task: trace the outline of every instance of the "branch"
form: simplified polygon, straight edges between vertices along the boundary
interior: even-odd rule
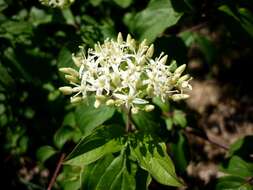
[[[192,32],[197,31],[202,28],[206,26],[207,26],[208,23],[207,22],[203,22],[203,23],[198,24],[192,27],[191,27],[179,32],[177,35],[178,36],[180,36],[181,33],[186,32]]]
[[[58,162],[56,168],[52,177],[48,186],[47,190],[51,190],[51,189],[53,186],[55,182],[57,176],[59,172],[63,161],[65,157],[65,155],[66,154],[62,153]]]
[[[188,127],[185,129],[185,133],[186,132],[190,134],[194,135],[201,138],[202,139],[210,143],[211,144],[216,145],[216,146],[221,148],[227,151],[229,150],[229,146],[225,144],[222,144],[222,143],[209,138],[206,134],[200,131],[195,130],[192,128]]]

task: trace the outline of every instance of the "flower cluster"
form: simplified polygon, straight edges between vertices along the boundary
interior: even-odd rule
[[[192,89],[188,81],[192,78],[188,75],[181,76],[187,65],[182,65],[176,69],[172,69],[175,64],[166,65],[167,58],[168,56],[161,53],[159,57],[153,59],[154,45],[147,46],[145,39],[138,46],[134,39],[129,34],[124,42],[121,32],[119,33],[116,41],[109,39],[105,40],[103,44],[97,43],[93,49],[89,49],[86,55],[82,47],[79,54],[72,56],[74,62],[78,69],[78,70],[71,68],[60,68],[60,71],[66,74],[65,78],[69,81],[72,86],[67,86],[59,88],[64,94],[74,94],[71,98],[71,102],[77,102],[85,98],[89,95],[94,94],[96,98],[94,107],[98,107],[103,103],[107,105],[123,106],[128,109],[131,109],[133,113],[137,113],[140,108],[150,112],[155,107],[148,101],[154,97],[160,97],[163,102],[170,98],[174,101],[187,98],[188,96],[185,92]]]
[[[74,2],[76,0],[39,0],[42,4],[47,6],[56,7],[63,8],[68,6]]]

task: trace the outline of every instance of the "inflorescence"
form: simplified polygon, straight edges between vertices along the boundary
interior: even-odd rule
[[[67,7],[72,4],[75,0],[39,0],[42,4],[47,6],[54,7],[54,8],[57,7],[62,8]]]
[[[154,105],[151,104],[150,100],[154,97],[158,97],[164,102],[169,99],[171,99],[175,101],[188,98],[187,91],[193,89],[189,83],[191,78],[188,74],[182,75],[185,69],[186,65],[182,65],[175,69],[172,68],[176,65],[174,60],[170,65],[166,65],[167,58],[168,56],[161,52],[160,57],[152,58],[154,51],[154,44],[148,46],[145,39],[138,46],[134,39],[129,34],[124,42],[121,32],[119,33],[116,41],[112,39],[106,39],[103,44],[97,43],[93,49],[89,49],[86,55],[82,47],[80,53],[76,55],[72,55],[73,60],[78,69],[69,68],[60,68],[60,71],[64,73],[66,79],[70,82],[71,86],[59,87],[60,91],[67,95],[72,95],[71,100],[72,103],[78,102],[90,95],[95,95],[96,100],[93,106],[98,107],[102,104],[118,106],[123,106],[127,109],[132,111],[132,113],[136,113],[141,109],[146,111],[150,111],[154,109]]]

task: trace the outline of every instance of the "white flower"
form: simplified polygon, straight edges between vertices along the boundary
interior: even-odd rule
[[[38,0],[44,5],[50,6],[52,7],[56,7],[63,8],[68,6],[74,2],[76,0]]]
[[[95,107],[99,107],[103,102],[107,105],[123,106],[128,109],[132,109],[132,113],[137,113],[139,109],[150,111],[154,109],[149,100],[154,97],[159,97],[164,101],[170,98],[176,100],[188,98],[187,90],[191,90],[191,86],[188,82],[192,79],[187,75],[181,76],[185,69],[185,65],[180,66],[173,73],[170,69],[170,66],[165,64],[168,56],[161,53],[159,57],[154,59],[152,57],[154,50],[154,45],[148,46],[145,40],[137,47],[135,40],[128,34],[126,41],[123,40],[121,33],[120,32],[116,41],[110,39],[106,39],[103,44],[97,43],[93,49],[89,49],[86,55],[85,54],[82,47],[80,54],[72,56],[74,63],[79,68],[78,72],[71,68],[61,68],[60,71],[66,74],[66,79],[75,87],[63,87],[59,89],[64,92],[62,93],[69,94],[73,93],[72,102],[76,102],[80,101],[80,97],[85,98],[89,95],[95,95],[96,99],[95,103]]]

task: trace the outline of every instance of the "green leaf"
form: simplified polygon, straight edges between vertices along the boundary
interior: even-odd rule
[[[82,182],[81,189],[87,190],[85,189],[91,189],[89,190],[95,189],[98,183],[98,181],[105,172],[105,171],[114,159],[114,156],[111,154],[109,154],[100,159],[96,162],[91,164],[84,168],[82,175],[81,184]],[[97,177],[94,177],[95,176]]]
[[[7,21],[3,23],[2,23],[0,27],[4,29],[5,29],[6,33],[9,33],[13,35],[19,35],[24,34],[31,35],[32,33],[32,27],[31,23],[23,21],[8,21],[10,20]]]
[[[8,7],[7,3],[3,0],[0,0],[0,11],[2,11]]]
[[[84,135],[87,135],[91,133],[93,129],[102,124],[113,116],[115,110],[114,108],[103,105],[102,104],[99,108],[95,108],[94,105],[94,99],[90,98],[89,100],[88,98],[88,105],[85,103],[81,105],[77,108],[75,113],[76,117],[76,120],[77,124],[80,128]]]
[[[16,55],[12,48],[9,48],[4,51],[4,55],[8,61],[9,65],[11,66],[9,67],[12,67],[15,72],[17,76],[16,77],[19,75],[25,79],[26,81],[31,82],[32,80],[32,78],[30,74],[28,74],[28,72],[22,67],[20,63],[17,59]]]
[[[189,47],[193,45],[194,44],[196,44],[200,49],[204,55],[208,63],[213,63],[215,59],[217,56],[217,51],[216,47],[215,47],[213,42],[205,36],[202,35],[195,32],[191,32],[188,31],[180,33],[180,36],[185,43],[185,45]]]
[[[67,141],[72,140],[77,136],[81,137],[81,132],[79,130],[69,126],[62,126],[62,127],[58,129],[54,135],[54,144],[55,144],[57,148],[62,148]]]
[[[121,154],[113,160],[107,168],[104,173],[99,180],[97,184],[96,190],[105,190],[103,189],[110,190],[135,190],[135,180],[134,175],[130,175],[132,174],[128,170],[126,163],[126,156],[124,152],[123,154]]]
[[[136,146],[132,146],[131,148],[131,152],[133,156],[137,160],[140,167],[145,170],[149,172],[154,179],[160,183],[165,185],[174,186],[178,187],[183,185],[179,180],[176,175],[174,165],[172,161],[168,155],[166,151],[166,147],[165,143],[157,143],[153,140],[149,141],[145,140],[143,141],[139,141]]]
[[[138,168],[136,174],[136,189],[139,190],[148,190],[148,187],[152,180],[151,176],[150,175],[147,171],[144,170],[139,167]]]
[[[125,152],[122,152],[119,156],[115,158],[114,156],[110,155],[108,155],[103,158],[99,160],[95,163],[90,165],[85,168],[84,167],[84,171],[82,179],[82,185],[81,189],[86,190],[86,189],[93,190],[102,190],[106,189],[111,190],[135,190],[135,179],[134,177],[135,171],[134,171],[127,167],[127,161],[126,157]]]
[[[173,125],[173,121],[172,117],[167,117],[169,118],[165,118],[165,122],[167,130],[171,131],[170,130],[172,129]]]
[[[37,150],[37,151],[36,155],[38,160],[43,163],[52,156],[56,153],[58,152],[52,147],[50,146],[43,146],[41,147]]]
[[[154,104],[156,104],[159,108],[160,106],[160,109],[164,112],[168,112],[170,107],[170,106],[169,102],[164,102],[158,97],[154,97],[152,100]]]
[[[73,112],[69,112],[69,113],[65,115],[62,125],[65,126],[67,125],[72,127],[76,127],[75,114]]]
[[[68,8],[60,10],[62,11],[62,14],[65,19],[67,24],[74,25],[75,25],[75,18],[70,8]]]
[[[35,26],[37,26],[37,25],[51,22],[52,18],[52,15],[48,14],[46,14],[46,12],[44,10],[36,8],[37,7],[32,7],[30,13],[29,21]]]
[[[129,5],[130,7],[130,5],[132,2],[132,0],[114,0],[114,2],[118,5],[123,8],[127,8]]]
[[[102,126],[97,129],[91,134],[83,138],[80,142],[70,154],[67,159],[66,164],[73,165],[87,165],[97,160],[107,154],[120,151],[122,147],[121,139],[120,139],[123,134],[124,134],[124,128],[116,125],[110,125],[108,126]]]
[[[234,155],[233,154],[241,148],[244,142],[244,138],[242,138],[238,140],[237,141],[230,145],[229,150],[228,156],[230,157]]]
[[[183,134],[179,133],[178,132],[178,137],[176,141],[176,142],[171,143],[171,148],[173,159],[174,160],[177,171],[181,172],[181,173],[185,172],[186,169],[189,163],[189,150],[188,143],[186,138]]]
[[[234,18],[242,27],[245,31],[253,37],[253,16],[251,12],[248,9],[244,8],[231,9],[228,5],[223,5],[218,8],[218,10],[219,10]]]
[[[250,160],[250,154],[253,154],[252,144],[253,140],[253,136],[245,136],[245,137],[238,140],[232,144],[231,144],[229,148],[229,152],[228,156],[230,157],[234,155],[240,156],[242,158],[246,160]]]
[[[6,67],[3,66],[1,62],[0,63],[0,85],[1,83],[4,87],[8,88],[6,87],[10,88],[14,83],[14,81],[10,74],[8,72],[6,68]]]
[[[82,135],[82,134],[79,128],[76,126],[75,115],[73,112],[69,112],[69,113],[65,115],[62,125],[62,127],[56,131],[56,132],[54,135],[54,143],[58,148],[62,148],[67,141],[72,140],[75,142],[77,142],[81,139]]]
[[[68,165],[64,165],[63,167],[63,171],[61,173],[57,178],[57,180],[59,183],[61,188],[59,189],[68,190],[79,190],[81,185],[80,181],[81,177],[82,169],[81,167],[72,166]]]
[[[177,67],[177,65],[181,65],[186,63],[188,60],[187,55],[188,49],[185,44],[183,40],[180,37],[171,35],[166,35],[168,36],[164,36],[157,38],[154,44],[154,45],[156,48],[156,52],[163,52],[168,55],[168,60],[175,60],[176,62],[172,61],[174,62],[169,63],[169,69],[172,73]]]
[[[185,128],[187,125],[187,121],[185,115],[185,113],[181,112],[183,111],[177,110],[173,113],[173,122],[177,125],[178,125],[183,128]]]
[[[218,190],[252,190],[253,188],[253,187],[249,185],[251,184],[246,183],[245,179],[244,179],[240,177],[234,176],[225,176],[227,177],[223,177],[219,179],[215,189]]]
[[[93,149],[69,160],[66,162],[65,163],[65,164],[74,165],[78,166],[87,165],[94,162],[107,154],[111,153],[118,152],[122,149],[123,145],[118,142],[120,141],[112,140],[103,145]]]
[[[57,62],[58,64],[57,63],[58,68],[65,67],[71,67],[75,66],[73,61],[72,58],[72,53],[65,47],[63,47],[60,52],[58,58]]]
[[[138,129],[144,131],[155,131],[159,130],[160,125],[158,119],[159,117],[156,116],[154,112],[150,112],[140,111],[136,114],[134,114],[133,113],[132,118],[137,128]]]
[[[162,33],[165,29],[172,26],[176,24],[183,14],[184,13],[179,13],[174,10],[171,5],[170,0],[151,0],[147,7],[146,8],[140,12],[134,15],[126,15],[124,20],[126,24],[131,32],[132,33],[136,34],[139,39],[141,40],[146,39],[150,42],[154,41],[156,37]]]
[[[193,11],[194,8],[192,4],[193,3],[192,1],[194,0],[171,0],[171,4],[172,4],[174,9],[178,12],[189,12]]]
[[[249,163],[243,160],[239,157],[237,156],[233,156],[229,161],[227,165],[227,166],[222,165],[222,171],[229,174],[236,176],[243,177],[252,177],[253,175],[253,163]]]
[[[251,35],[252,38],[253,36],[253,16],[252,11],[251,13],[248,9],[244,8],[241,8],[237,11],[239,11],[241,20],[242,20],[241,23],[242,26],[245,30],[246,31]]]
[[[97,6],[100,5],[103,0],[89,0],[90,2],[93,6]]]

